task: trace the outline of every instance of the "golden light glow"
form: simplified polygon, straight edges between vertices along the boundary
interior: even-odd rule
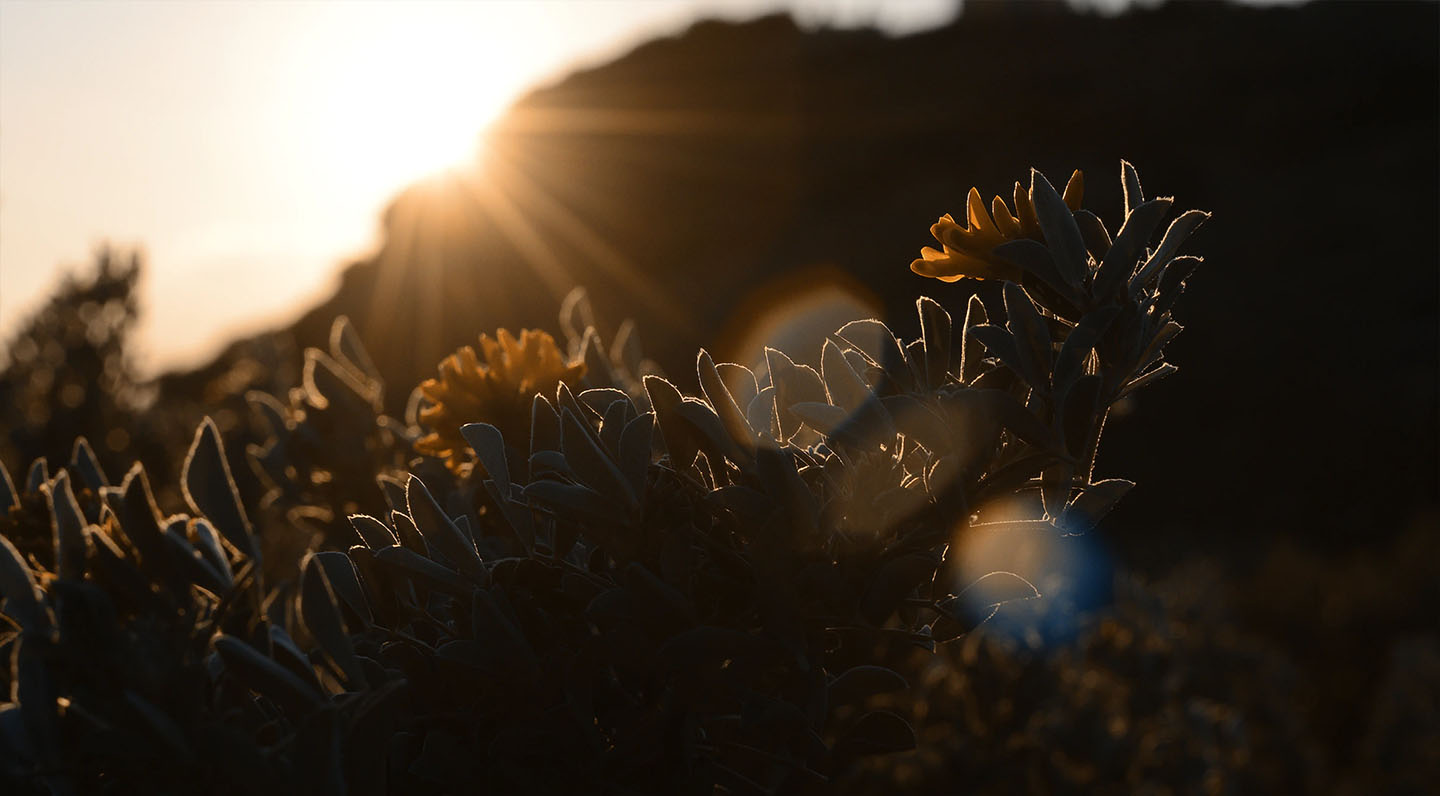
[[[391,191],[437,172],[476,165],[485,130],[524,87],[507,65],[519,44],[508,44],[501,35],[477,37],[476,29],[500,32],[512,25],[517,6],[483,3],[472,6],[419,6],[402,14],[384,4],[351,6],[342,20],[330,14],[316,19],[316,25],[343,26],[343,37],[327,30],[331,46],[307,56],[298,66],[307,79],[292,100],[298,117],[290,119],[291,130],[310,137],[310,151],[338,189],[369,193],[381,186]]]

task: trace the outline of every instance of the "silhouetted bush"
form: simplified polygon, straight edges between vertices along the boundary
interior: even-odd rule
[[[179,477],[187,514],[162,516],[140,464],[114,486],[84,440],[55,474],[38,458],[18,486],[3,477],[4,542],[0,554],[12,701],[1,713],[7,775],[44,791],[386,792],[790,792],[825,789],[867,757],[914,748],[913,705],[864,708],[879,694],[912,694],[905,676],[885,666],[899,648],[933,650],[971,632],[1007,603],[1041,596],[1026,577],[998,570],[973,581],[953,540],[958,533],[1064,536],[1089,532],[1133,484],[1091,477],[1108,406],[1171,370],[1162,348],[1180,330],[1169,314],[1197,260],[1177,250],[1204,214],[1182,213],[1151,248],[1171,200],[1144,200],[1133,168],[1123,165],[1127,217],[1115,237],[1080,205],[1079,172],[1062,197],[1041,174],[988,214],[972,192],[966,229],[946,217],[933,230],[943,247],[915,264],[943,278],[1003,278],[1004,323],[973,299],[959,322],[932,299],[917,301],[922,337],[904,343],[877,320],[852,321],[824,342],[818,371],[769,349],[762,374],[698,354],[699,396],[686,396],[642,358],[633,330],[605,348],[582,297],[566,304],[567,354],[541,331],[481,338],[484,360],[464,348],[414,393],[406,422],[382,415],[382,383],[346,320],[336,321],[328,352],[306,351],[302,386],[281,397],[249,394],[270,435],[247,454],[265,494],[247,501],[232,473],[219,430],[207,418],[196,432]]]
[[[142,269],[138,254],[126,256],[107,248],[97,252],[92,274],[67,274],[50,299],[24,322],[5,346],[9,360],[0,376],[0,459],[27,463],[43,457],[55,461],[66,460],[77,437],[87,437],[98,446],[95,452],[105,463],[118,463],[135,455],[135,447],[144,444],[132,422],[142,399],[125,343],[138,316],[136,286]]]

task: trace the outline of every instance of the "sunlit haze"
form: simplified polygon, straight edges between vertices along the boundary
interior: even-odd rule
[[[202,362],[232,335],[282,322],[329,289],[340,265],[374,246],[378,213],[400,188],[428,174],[473,162],[481,130],[529,87],[614,56],[650,37],[677,33],[700,17],[742,18],[789,9],[806,25],[876,24],[896,34],[940,24],[955,13],[951,0],[814,2],[768,0],[652,2],[380,4],[298,3],[34,3],[0,2],[0,338],[9,334],[66,270],[87,269],[93,249],[102,242],[142,246],[148,261],[138,348],[146,372]]]

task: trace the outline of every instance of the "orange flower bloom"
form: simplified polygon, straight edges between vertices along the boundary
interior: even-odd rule
[[[950,282],[965,278],[1006,280],[1019,283],[1022,272],[1019,267],[993,254],[994,248],[1008,241],[1026,238],[1044,242],[1030,194],[1017,181],[1013,192],[1014,214],[1001,196],[994,197],[990,213],[986,212],[979,190],[972,187],[967,200],[968,225],[962,228],[948,213],[931,226],[931,233],[943,248],[923,247],[920,258],[911,262],[911,270],[917,274]],[[1083,193],[1083,174],[1077,169],[1067,183],[1063,199],[1072,212],[1080,209]]]
[[[419,413],[420,422],[430,427],[431,433],[415,442],[417,452],[444,458],[452,472],[460,473],[470,461],[470,451],[459,430],[467,423],[484,422],[496,426],[507,439],[529,436],[531,402],[538,392],[553,396],[560,381],[574,387],[585,374],[584,362],[567,363],[551,335],[540,330],[523,330],[518,340],[505,329],[500,329],[494,339],[482,333],[479,341],[483,363],[472,346],[464,346],[439,364],[439,378],[427,380],[420,385],[420,391],[431,404]]]

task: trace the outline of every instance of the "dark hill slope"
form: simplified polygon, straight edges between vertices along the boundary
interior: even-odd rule
[[[923,291],[958,310],[974,285],[925,281],[906,270],[937,214],[960,211],[969,186],[997,194],[1034,164],[1056,181],[1085,168],[1090,206],[1113,224],[1119,207],[1118,160],[1134,161],[1149,189],[1216,214],[1190,247],[1207,258],[1178,314],[1189,328],[1171,349],[1182,369],[1111,430],[1100,469],[1141,480],[1115,525],[1133,551],[1173,530],[1234,540],[1279,530],[1334,542],[1388,535],[1437,503],[1437,153],[1437,39],[1440,5],[1316,4],[1296,9],[1252,9],[1195,1],[1109,19],[1042,5],[1013,14],[972,2],[966,16],[943,30],[896,39],[869,32],[804,32],[782,17],[738,25],[706,23],[528,95],[494,136],[485,177],[420,185],[397,199],[386,216],[387,244],[374,259],[348,268],[339,291],[290,330],[302,344],[320,343],[334,314],[350,314],[390,380],[394,404],[451,348],[497,326],[552,326],[558,297],[573,283],[585,283],[601,310],[638,319],[648,351],[674,373],[689,373],[697,346],[720,347],[740,305],[770,281],[811,265],[830,264],[871,291],[899,331],[914,334],[912,301]],[[182,392],[215,369],[168,382]]]

